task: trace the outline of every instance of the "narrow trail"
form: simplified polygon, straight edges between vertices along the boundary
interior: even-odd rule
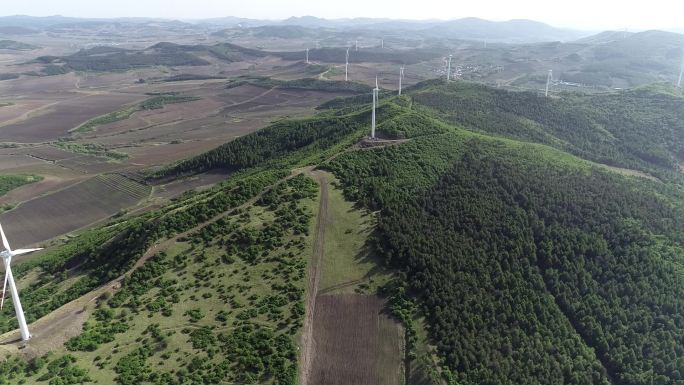
[[[65,304],[29,325],[32,337],[29,343],[25,348],[19,340],[19,331],[17,330],[0,335],[0,352],[15,354],[20,352],[29,358],[39,356],[62,347],[67,340],[81,333],[83,323],[87,320],[90,314],[88,306],[106,293],[114,294],[121,286],[122,280],[163,249],[176,243],[178,239],[198,230],[203,227],[229,215],[234,215],[236,211],[246,208],[254,204],[266,193],[276,186],[302,173],[312,174],[312,167],[293,171],[290,175],[276,182],[242,204],[226,211],[194,227],[165,240],[154,244],[142,255],[128,271],[115,279]],[[324,180],[325,176],[318,176]]]
[[[309,380],[313,365],[313,359],[315,355],[315,341],[313,337],[313,326],[316,301],[321,273],[321,265],[324,253],[325,237],[325,231],[329,220],[328,215],[328,182],[326,176],[322,173],[316,171],[307,173],[311,176],[315,177],[320,186],[320,191],[321,195],[320,200],[313,251],[313,256],[311,266],[309,273],[309,280],[306,301],[306,313],[301,340],[299,385],[309,385]]]

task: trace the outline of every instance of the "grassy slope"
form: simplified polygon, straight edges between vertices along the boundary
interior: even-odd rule
[[[132,290],[137,294],[123,300],[117,294],[108,301],[100,300],[95,308],[113,312],[114,320],[108,323],[98,322],[97,313],[90,318],[86,333],[74,340],[80,344],[71,353],[76,359],[75,364],[86,370],[92,381],[101,384],[151,382],[171,383],[181,378],[203,378],[226,362],[229,366],[227,377],[242,381],[252,378],[261,383],[273,383],[276,370],[275,364],[267,365],[265,370],[240,370],[239,363],[248,350],[233,353],[225,351],[226,342],[221,342],[219,337],[246,325],[273,332],[292,342],[301,324],[301,313],[292,310],[301,306],[306,263],[311,251],[311,236],[286,231],[281,245],[257,254],[258,262],[247,262],[241,250],[231,251],[231,245],[236,242],[235,234],[244,230],[259,231],[281,219],[272,208],[252,204],[242,214],[231,217],[219,226],[212,226],[206,233],[198,232],[156,250],[157,255],[164,255],[165,266],[157,268],[161,273],[151,277],[155,281],[152,286],[142,291],[139,287],[145,283],[131,279],[124,292]],[[129,373],[129,382],[124,381],[120,364],[141,346],[153,346],[154,350],[141,366]],[[291,196],[283,198],[280,204],[294,204],[301,208],[310,227],[312,214],[318,202],[312,198],[296,199]],[[110,333],[103,331],[106,326],[119,321],[128,326],[124,333]],[[46,369],[24,379],[30,383],[44,383],[38,380],[46,374]],[[93,344],[94,350],[87,344],[103,335],[112,336],[111,342]],[[162,334],[160,343],[149,330],[157,325]],[[295,351],[287,351],[289,363],[288,368],[293,366]],[[191,333],[209,328],[204,339]],[[276,305],[270,305],[265,301],[278,298],[285,301]],[[251,309],[260,309],[257,313],[242,317]],[[191,312],[197,312],[202,316],[193,320]],[[275,383],[291,383],[276,379]],[[241,349],[250,349],[247,342]],[[253,244],[263,250],[258,241]],[[203,360],[199,365],[196,358]]]
[[[341,188],[329,188],[329,214],[331,219],[327,227],[320,290],[326,294],[339,293],[368,292],[375,292],[377,286],[382,284],[388,279],[388,272],[382,267],[382,263],[373,253],[368,241],[375,225],[375,221],[372,214],[365,209],[357,208],[343,196]],[[333,186],[338,182],[333,181]]]

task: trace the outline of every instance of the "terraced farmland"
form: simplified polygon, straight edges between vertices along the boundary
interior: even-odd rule
[[[53,193],[25,202],[13,210],[3,213],[0,217],[0,222],[8,224],[8,235],[17,246],[33,244],[73,231],[110,216],[125,208],[132,206],[149,195],[151,188],[127,178],[119,174],[102,174]]]

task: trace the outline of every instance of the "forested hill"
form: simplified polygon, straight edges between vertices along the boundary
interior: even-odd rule
[[[468,82],[455,82],[448,85],[438,80],[420,83],[409,90],[409,95],[399,99],[399,103],[385,104],[381,113],[394,105],[394,111],[386,111],[387,119],[380,121],[381,129],[391,137],[406,135],[405,129],[414,133],[434,129],[435,119],[473,131],[551,146],[582,158],[606,165],[644,172],[662,179],[679,178],[684,161],[684,97],[679,89],[659,84],[613,94],[595,95],[565,94],[561,97],[547,98],[532,92],[512,92]],[[307,146],[320,136],[328,146],[364,123],[369,114],[357,116],[362,111],[367,112],[369,98],[362,95],[352,98],[343,98],[326,103],[331,111],[321,114],[319,118],[282,122],[161,171],[157,175],[174,175],[201,172],[214,168],[236,169],[253,165],[276,155]],[[432,122],[432,128],[426,126],[425,118]],[[336,130],[344,125],[343,134]]]
[[[512,93],[473,84],[432,81],[414,87],[401,97],[382,98],[378,114],[379,132],[386,137],[407,139],[395,145],[363,150],[350,146],[368,130],[369,110],[363,98],[339,99],[315,118],[282,122],[166,170],[166,174],[198,172],[220,167],[237,171],[255,165],[288,164],[290,158],[329,169],[340,179],[348,197],[380,213],[373,245],[384,260],[398,272],[396,286],[420,306],[416,317],[425,316],[428,332],[438,349],[442,375],[451,384],[612,384],[617,385],[684,384],[684,192],[678,166],[683,154],[682,98],[678,91],[657,86],[617,94],[593,96],[565,95],[550,100],[530,93]],[[638,169],[661,179],[624,176]],[[603,164],[621,167],[620,173],[609,170]]]
[[[609,165],[645,171],[658,175],[669,172],[680,172],[679,164],[684,161],[684,99],[680,91],[666,85],[656,85],[608,95],[582,95],[564,94],[559,98],[547,98],[531,92],[511,92],[472,83],[460,82],[448,86],[439,82],[435,84],[426,83],[413,94],[413,99],[417,105],[426,107],[448,122],[460,124],[469,129],[550,145],[584,158]]]
[[[429,320],[430,332],[457,384],[585,383],[646,384],[684,384],[680,371],[684,362],[684,281],[684,230],[681,205],[682,193],[648,180],[629,180],[557,152],[542,147],[475,136],[461,131],[419,137],[406,144],[374,151],[350,152],[337,157],[329,166],[344,182],[349,196],[381,211],[377,241],[378,251],[393,266],[405,273],[407,288],[418,297]]]

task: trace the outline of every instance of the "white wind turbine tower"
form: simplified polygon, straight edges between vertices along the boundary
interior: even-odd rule
[[[401,95],[402,89],[402,80],[404,76],[404,66],[400,67],[399,82],[398,95]]]
[[[384,39],[385,38],[381,39],[381,48],[384,49]]]
[[[4,305],[4,299],[8,281],[17,319],[21,334],[22,341],[26,341],[30,339],[30,335],[21,304],[17,289],[11,269],[11,259],[15,256],[41,250],[40,248],[30,249],[23,249],[11,250],[1,225],[0,226],[0,233],[5,251],[0,252],[0,255],[3,259],[5,270],[5,276],[3,288],[2,297],[0,300],[0,310]]]
[[[677,85],[679,87],[683,86],[682,85],[682,80],[684,73],[684,54],[682,58],[682,63],[681,65],[679,77]]]
[[[374,89],[373,90],[373,94],[372,115],[372,120],[371,135],[371,139],[376,139],[375,133],[376,129],[376,107],[378,100],[378,90],[379,92],[377,76],[376,77],[376,85]]]
[[[358,51],[358,40],[355,40],[355,51]]]
[[[452,56],[450,53],[448,61],[447,76],[447,81],[450,81],[451,70],[451,66]]]
[[[310,64],[309,59],[309,48],[306,48],[306,64]]]
[[[345,69],[345,81],[348,81],[348,73],[349,55],[349,48],[347,48],[346,52]]]
[[[549,70],[548,72],[546,85],[545,92],[545,97],[548,97],[550,84],[552,79],[552,70]]]

